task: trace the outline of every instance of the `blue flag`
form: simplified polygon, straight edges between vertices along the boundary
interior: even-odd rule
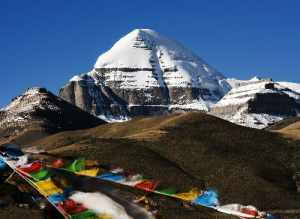
[[[0,171],[3,170],[5,170],[7,168],[7,164],[0,158]]]
[[[203,206],[208,207],[215,207],[219,205],[218,194],[215,190],[209,190],[205,191],[192,202],[194,204]]]

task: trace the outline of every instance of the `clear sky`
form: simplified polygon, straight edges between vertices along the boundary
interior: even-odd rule
[[[23,92],[26,88],[34,86],[43,86],[55,93],[75,74],[89,71],[99,55],[111,47],[114,42],[127,33],[136,28],[150,28],[178,40],[228,77],[247,79],[256,75],[280,80],[300,82],[300,0],[169,0],[137,0],[119,0],[0,0],[0,81],[0,106],[7,104],[11,98]]]

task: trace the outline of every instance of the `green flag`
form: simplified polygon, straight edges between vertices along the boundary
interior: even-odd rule
[[[164,195],[172,195],[176,194],[177,190],[176,188],[172,187],[168,188],[162,189],[157,189],[156,192]]]
[[[79,158],[81,159],[77,159],[70,164],[67,168],[69,170],[73,172],[78,172],[85,169],[85,159],[83,158]]]
[[[49,170],[48,170],[44,168],[42,169],[41,170],[30,174],[32,178],[36,181],[39,181],[44,180],[50,177],[50,173]]]
[[[98,219],[98,217],[96,213],[92,211],[88,210],[77,214],[72,215],[71,218],[74,219]]]

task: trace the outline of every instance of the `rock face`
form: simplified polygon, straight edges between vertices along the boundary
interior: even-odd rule
[[[261,79],[255,78],[249,81],[241,81],[233,83],[229,81],[229,82],[234,88],[217,103],[212,109],[212,113],[220,117],[235,123],[246,126],[257,128],[263,128],[288,117],[293,117],[298,115],[300,111],[300,94],[295,91],[283,86],[279,83],[276,83],[269,79]]]
[[[152,30],[146,29],[136,29],[122,38],[109,50],[98,58],[93,70],[88,73],[75,76],[59,91],[62,98],[84,110],[96,115],[116,115],[127,116],[160,114],[175,110],[197,110],[208,111],[210,105],[218,101],[230,88],[223,75],[210,66],[197,56],[177,42],[163,36]]]
[[[43,88],[30,88],[23,94],[13,99],[11,103],[6,107],[0,110],[0,137],[5,138],[9,138],[20,135],[21,133],[30,132],[32,133],[32,137],[38,138],[38,135],[43,135],[46,133],[52,133],[65,130],[71,130],[88,128],[105,123],[105,122],[56,96]]]

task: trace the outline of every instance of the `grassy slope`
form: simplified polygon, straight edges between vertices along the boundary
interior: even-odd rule
[[[282,134],[286,137],[299,141],[300,141],[300,118],[296,117],[298,118],[288,119],[290,120],[285,120],[282,122],[272,127],[271,126],[271,130],[278,132]]]
[[[297,142],[295,143],[299,146],[297,147],[300,148],[300,118],[296,116],[296,118],[287,119],[271,127],[270,130],[274,131],[290,141]],[[296,176],[294,177],[297,179],[298,183],[298,191],[300,188],[300,161],[300,149],[294,151],[293,156],[293,163],[292,165]]]
[[[144,118],[138,118],[126,123],[102,125],[91,129],[65,132],[50,136],[35,143],[46,148],[52,153],[61,155],[82,156],[93,159],[97,159],[103,163],[111,163],[132,171],[141,173],[161,180],[163,184],[174,185],[183,190],[195,186],[209,186],[218,188],[223,203],[230,203],[234,202],[255,205],[261,209],[283,209],[296,208],[300,206],[300,197],[296,195],[294,183],[292,179],[292,155],[298,150],[296,146],[275,133],[241,127],[211,116],[199,113],[187,113],[185,114],[174,114],[162,117]]]
[[[300,122],[300,117],[294,117],[286,119],[285,119],[276,123],[273,125],[267,128],[267,130],[279,130],[294,124],[295,123],[296,123]]]

